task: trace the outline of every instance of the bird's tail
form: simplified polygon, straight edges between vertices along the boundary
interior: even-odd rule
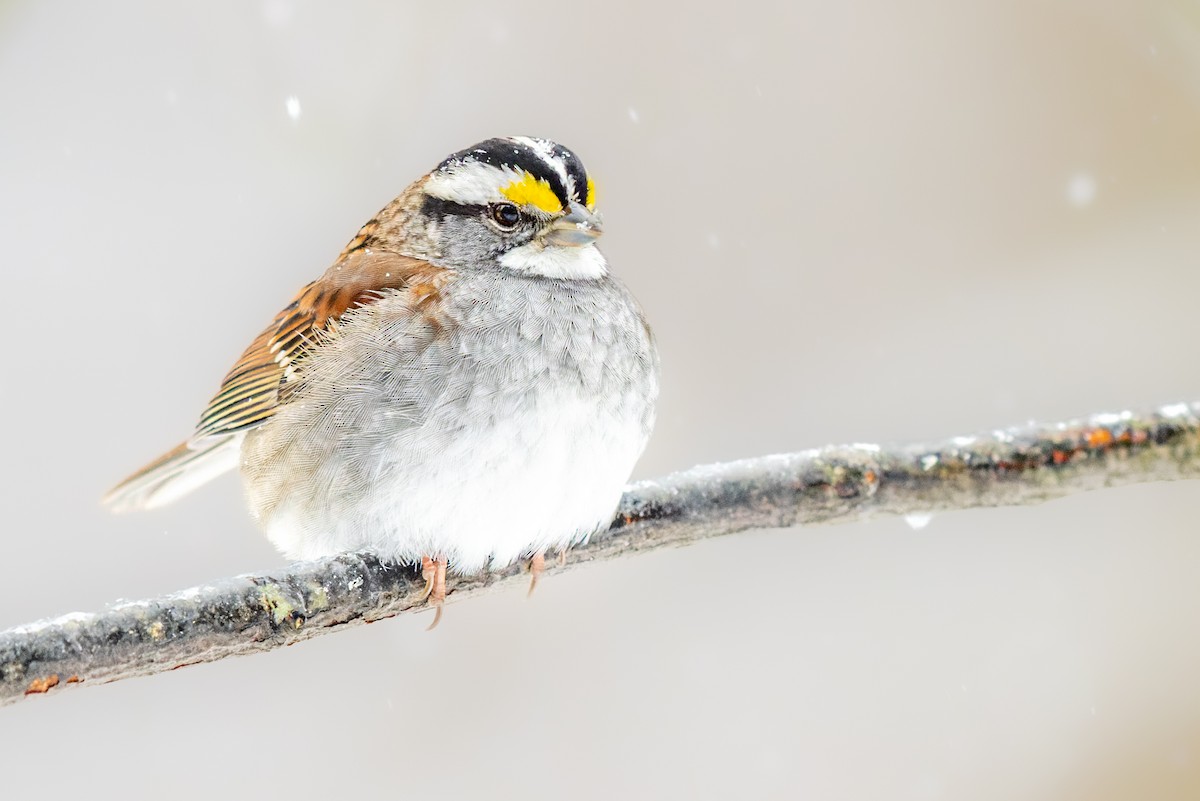
[[[102,502],[115,511],[156,508],[170,503],[233,468],[237,466],[243,434],[239,433],[202,439],[198,442],[184,442],[126,478],[106,494]]]

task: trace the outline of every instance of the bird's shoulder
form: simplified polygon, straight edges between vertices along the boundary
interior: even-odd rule
[[[300,363],[322,336],[334,335],[346,314],[378,303],[382,299],[400,296],[410,313],[427,316],[431,325],[437,325],[442,291],[453,278],[455,272],[420,259],[385,250],[362,247],[347,250],[321,277],[305,286],[275,317],[271,324],[252,342],[225,377],[220,388],[202,414],[193,439],[245,430],[259,425],[271,418],[284,400]]]

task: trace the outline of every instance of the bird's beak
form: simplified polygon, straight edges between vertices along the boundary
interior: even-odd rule
[[[548,228],[545,238],[546,244],[574,247],[579,247],[591,243],[602,234],[603,230],[600,218],[581,204],[572,201],[567,214],[553,221]]]

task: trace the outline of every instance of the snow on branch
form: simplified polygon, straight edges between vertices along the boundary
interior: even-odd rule
[[[750,529],[852,521],[878,515],[915,514],[983,506],[1028,505],[1075,492],[1132,483],[1200,477],[1200,403],[1172,405],[1147,414],[1101,414],[1084,421],[1011,429],[929,445],[892,448],[855,444],[698,467],[628,487],[611,528],[568,552],[563,560],[547,559],[547,574],[601,560]],[[268,574],[234,577],[160,598],[116,605],[96,613],[76,613],[0,632],[0,704],[76,685],[99,684],[272,649],[342,628],[424,609],[421,577],[412,567],[384,563],[367,551],[290,565]],[[447,601],[454,602],[493,588],[529,581],[520,565],[476,576],[450,578]]]

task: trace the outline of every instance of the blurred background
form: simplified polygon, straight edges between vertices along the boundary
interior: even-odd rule
[[[1200,240],[1200,6],[1179,0],[741,2],[685,12],[643,3],[545,4],[216,2],[0,3],[0,260],[5,341],[0,413],[7,422],[0,471],[0,628],[281,564],[245,513],[233,475],[164,510],[115,518],[97,503],[107,486],[185,436],[236,355],[303,283],[320,274],[365,219],[446,154],[484,138],[516,132],[554,138],[577,150],[597,178],[608,255],[656,324],[666,373],[658,429],[636,475],[644,478],[701,463],[852,441],[906,442],[1200,397],[1195,361]],[[0,765],[6,797],[337,797],[984,799],[1184,799],[1200,795],[1200,544],[1195,483],[1126,487],[1029,508],[944,513],[918,531],[899,521],[749,533],[549,578],[529,602],[518,589],[451,606],[435,633],[419,615],[356,629],[279,651],[26,702],[0,711]]]

